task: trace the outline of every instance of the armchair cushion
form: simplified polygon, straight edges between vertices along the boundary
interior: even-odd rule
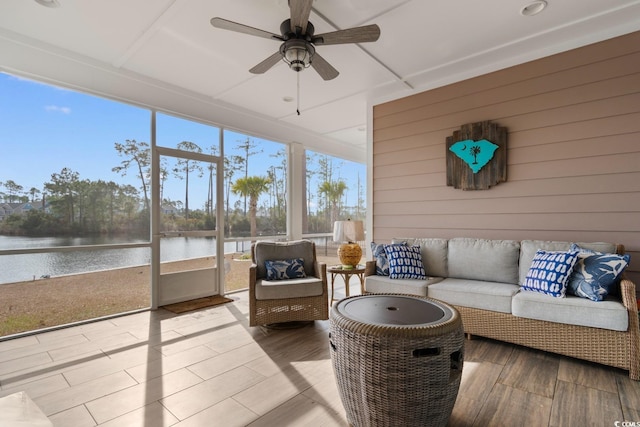
[[[276,260],[295,259],[299,258],[303,259],[304,271],[306,276],[316,276],[315,267],[314,246],[313,242],[305,240],[297,240],[299,241],[278,242],[260,241],[255,243],[254,254],[254,261],[257,267],[257,278],[262,279],[267,277],[266,261],[271,260]]]
[[[319,296],[323,294],[323,284],[322,280],[316,277],[306,277],[297,279],[279,280],[270,281],[262,279],[256,280],[255,293],[256,300],[275,300],[315,296]]]
[[[315,243],[309,240],[285,241],[284,242],[262,241],[257,242],[252,245],[252,264],[249,270],[249,325],[254,326],[277,323],[299,321],[324,320],[328,319],[328,301],[326,264],[316,259],[316,248]],[[284,263],[292,270],[280,276],[281,280],[267,280],[267,267]],[[295,278],[284,279],[285,274],[288,277],[299,276]]]
[[[301,278],[307,277],[304,270],[304,259],[300,258],[294,258],[296,259],[276,260],[269,260],[265,261],[265,265],[267,274],[267,280],[281,280]]]

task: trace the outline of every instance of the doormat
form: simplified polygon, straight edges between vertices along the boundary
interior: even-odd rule
[[[230,302],[234,300],[218,295],[206,297],[162,306],[160,307],[177,314],[178,314],[203,308],[210,307]]]

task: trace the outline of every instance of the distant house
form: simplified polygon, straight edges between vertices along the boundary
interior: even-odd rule
[[[14,214],[21,215],[25,214],[30,211],[34,209],[39,210],[43,210],[43,202],[38,200],[32,202],[5,203],[0,203],[0,221],[2,221],[7,217]],[[46,211],[48,207],[48,202],[45,207]]]
[[[8,203],[3,203],[1,204],[0,205],[0,221],[3,221],[5,217],[10,216],[13,211],[11,207]]]
[[[174,205],[165,203],[161,206],[161,210],[162,214],[167,215],[178,215],[179,211]]]

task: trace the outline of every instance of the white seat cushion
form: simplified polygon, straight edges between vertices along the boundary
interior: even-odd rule
[[[281,299],[302,297],[317,296],[322,295],[323,291],[323,283],[319,278],[313,277],[305,277],[296,279],[278,280],[270,281],[262,279],[257,279],[255,291],[257,300],[262,300]]]
[[[464,279],[446,278],[439,283],[429,286],[428,291],[428,296],[445,302],[450,304],[499,312],[511,313],[511,299],[519,291],[519,286],[513,284]]]
[[[365,290],[369,293],[398,293],[425,296],[427,295],[427,287],[442,280],[442,278],[436,277],[428,277],[424,280],[416,279],[392,279],[388,276],[371,275],[365,278]]]
[[[564,298],[559,298],[535,292],[521,291],[512,299],[512,313],[516,316],[559,323],[569,324],[620,331],[628,331],[628,312],[621,302],[611,297],[607,297],[604,301],[597,302],[584,298],[568,295]]]

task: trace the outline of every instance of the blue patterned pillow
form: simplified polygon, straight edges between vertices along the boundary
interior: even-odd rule
[[[304,258],[295,258],[297,259],[273,260],[269,260],[265,261],[265,265],[267,273],[267,280],[281,280],[307,277],[304,270]]]
[[[571,249],[579,251],[578,260],[568,282],[567,293],[595,301],[601,301],[612,291],[620,276],[630,261],[630,257],[628,254],[622,255],[596,252],[588,249],[582,248],[577,245],[573,244]]]
[[[550,251],[538,250],[534,257],[521,289],[528,291],[533,291],[561,298],[565,296],[568,279],[577,261],[578,251]]]
[[[389,264],[387,256],[385,250],[385,244],[376,244],[375,242],[371,242],[371,248],[373,257],[376,262],[376,275],[383,276],[389,276]],[[392,244],[395,245],[399,245],[406,246],[406,243]]]
[[[421,254],[420,246],[414,246],[391,244],[393,245],[383,245],[389,262],[389,277],[392,279],[426,279],[426,275]]]

